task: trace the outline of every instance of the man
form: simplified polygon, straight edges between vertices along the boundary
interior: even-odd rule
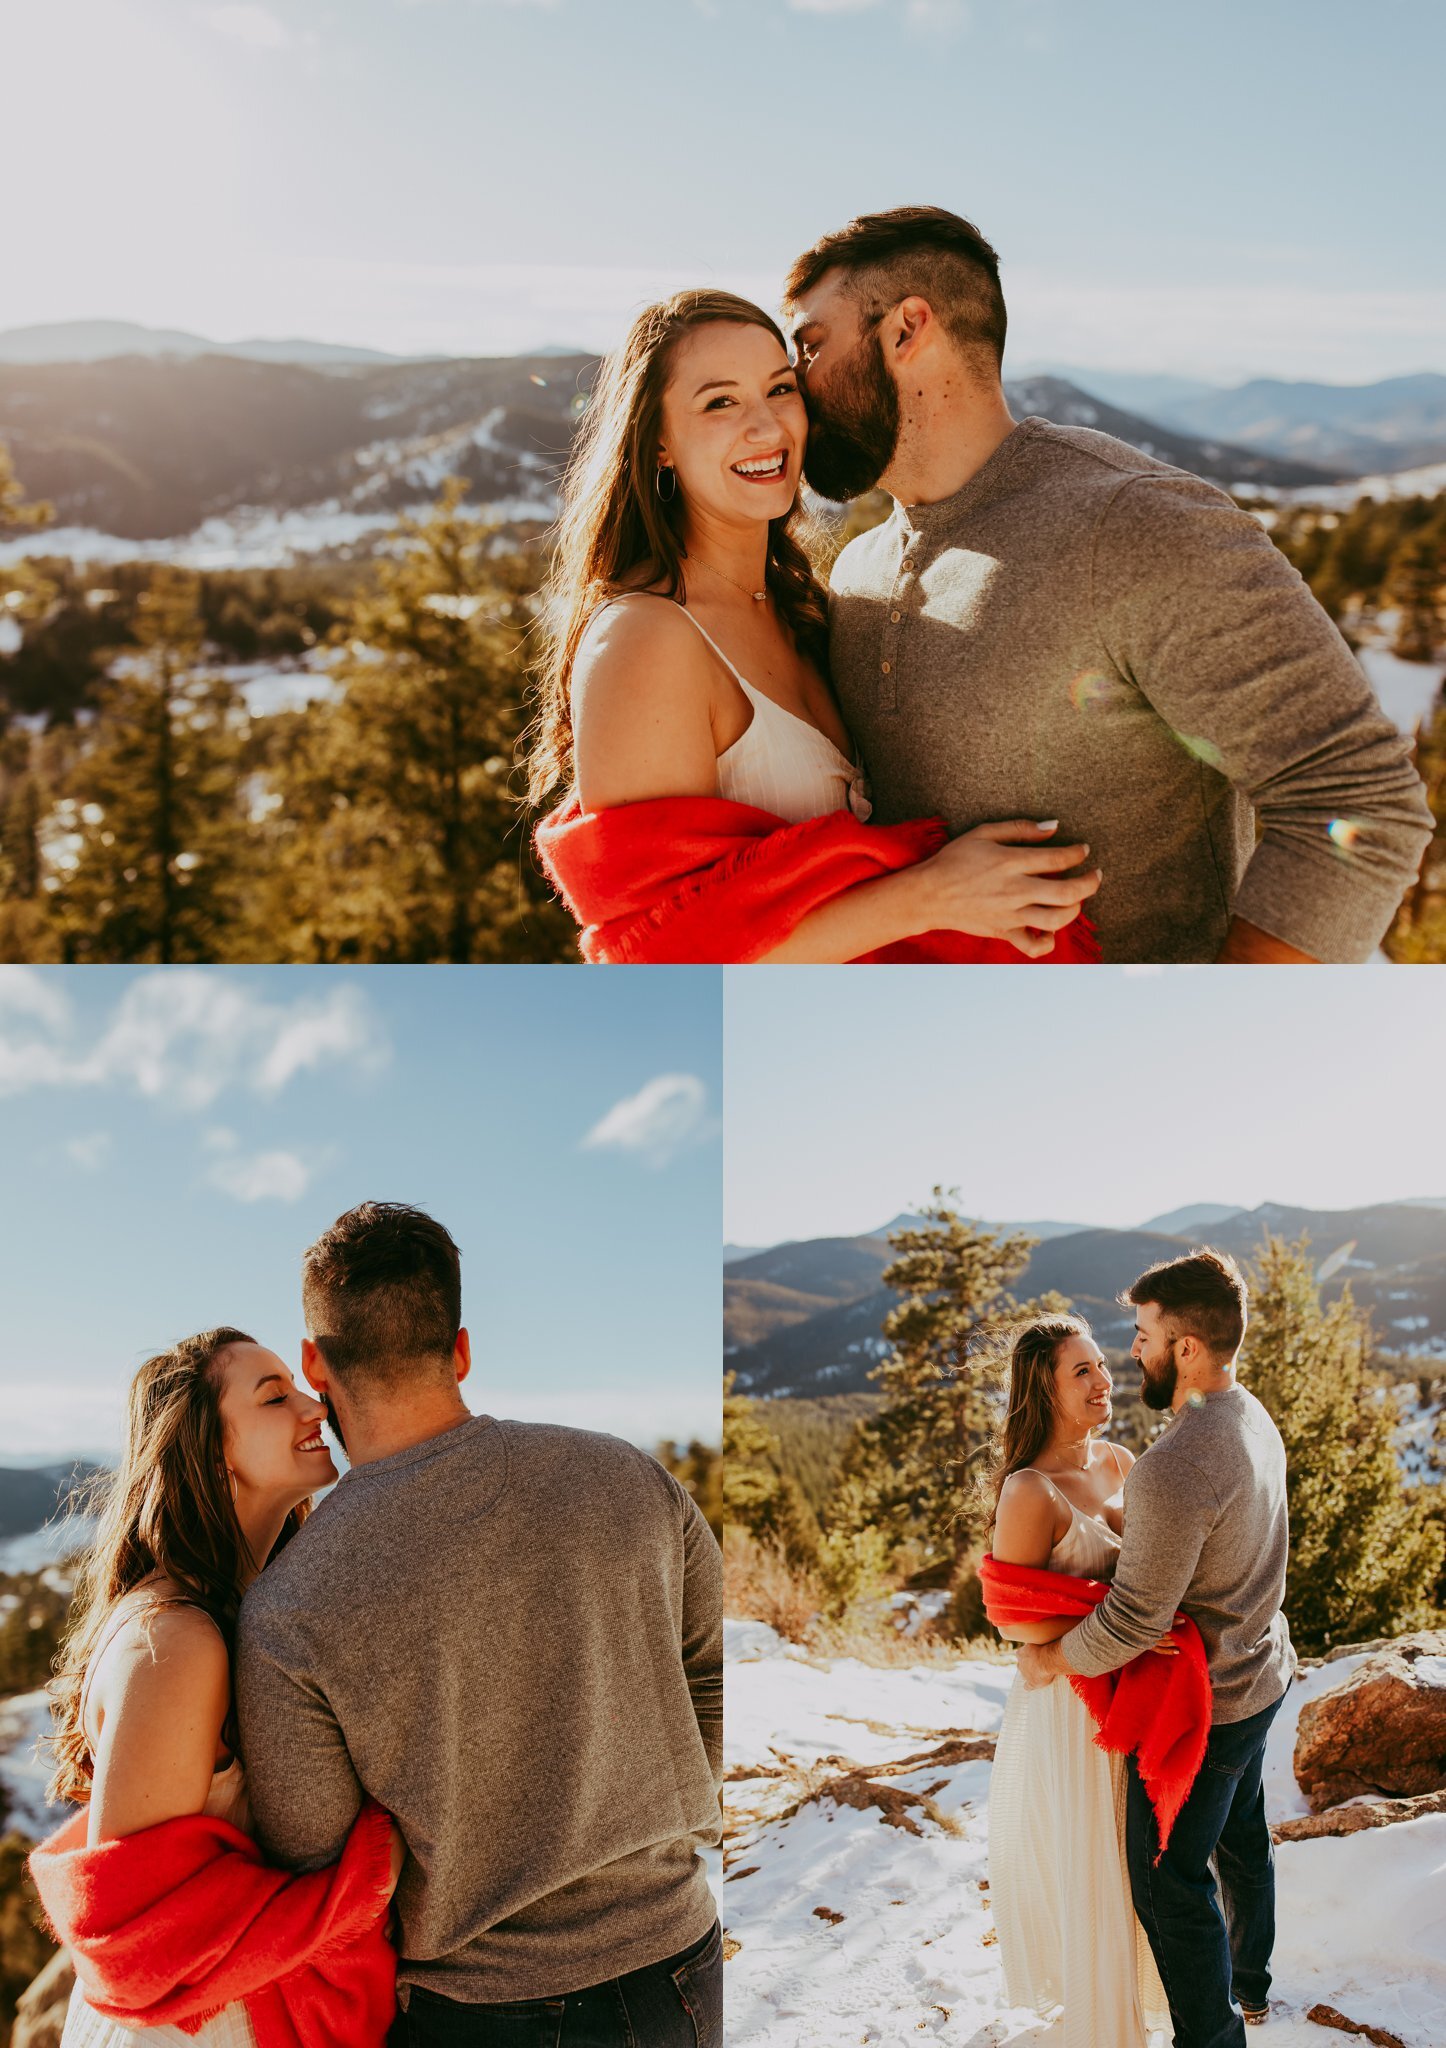
[[[1265,1738],[1296,1669],[1283,1600],[1288,1545],[1285,1454],[1279,1433],[1265,1408],[1235,1377],[1246,1320],[1246,1288],[1234,1261],[1208,1248],[1149,1269],[1120,1300],[1136,1305],[1135,1355],[1146,1404],[1175,1418],[1125,1479],[1123,1542],[1112,1586],[1100,1608],[1052,1645],[1020,1647],[1018,1667],[1027,1687],[1117,1669],[1161,1641],[1180,1609],[1196,1621],[1204,1642],[1214,1705],[1206,1757],[1159,1862],[1155,1818],[1132,1755],[1129,1761],[1126,1848],[1134,1903],[1152,1948],[1171,2010],[1176,2048],[1242,2048],[1245,2023],[1267,2017],[1274,1928],[1274,1863],[1262,1782]],[[1216,1871],[1225,1911],[1216,1903]]]
[[[242,1746],[259,1837],[278,1861],[302,1868],[334,1859],[365,1795],[393,1814],[408,1849],[396,1897],[400,1924],[398,2048],[532,2041],[682,2048],[721,2038],[721,1935],[699,1848],[718,1841],[721,1770],[721,1561],[718,1546],[691,1497],[657,1461],[612,1436],[469,1414],[458,1389],[470,1366],[457,1247],[441,1225],[412,1207],[367,1202],[343,1216],[304,1254],[304,1373],[331,1411],[351,1469],[245,1596],[238,1633],[238,1704]]]
[[[869,774],[879,822],[939,811],[955,830],[1017,816],[1059,821],[1063,842],[1086,841],[1104,882],[1090,905],[1106,961],[1363,961],[1377,945],[1418,868],[1432,823],[1405,741],[1385,717],[1339,633],[1259,525],[1218,489],[1097,431],[1011,417],[1000,380],[1006,322],[995,251],[970,224],[938,208],[910,207],[857,219],[798,258],[784,287],[812,429],[804,473],[823,497],[844,500],[881,483],[896,499],[892,517],[847,545],[833,570],[830,617],[834,685]]]

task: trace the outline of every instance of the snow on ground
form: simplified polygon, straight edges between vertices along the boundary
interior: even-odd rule
[[[1049,2043],[1053,2030],[1033,2014],[1006,2009],[988,1902],[988,1762],[942,1763],[872,1780],[882,1789],[926,1795],[931,1804],[907,1809],[919,1833],[886,1822],[880,1809],[821,1802],[812,1796],[830,1752],[870,1768],[935,1747],[953,1730],[997,1731],[1013,1665],[981,1659],[876,1669],[849,1659],[814,1662],[759,1622],[726,1623],[729,1766],[783,1774],[737,1779],[726,1787],[729,1822],[728,1874],[722,1887],[724,1929],[739,1946],[726,1965],[729,2048],[899,2048],[928,2039],[952,2048]],[[1271,2048],[1322,2048],[1340,2036],[1304,2019],[1317,2001],[1394,2034],[1409,2048],[1441,2048],[1446,2041],[1446,1929],[1439,1905],[1446,1868],[1445,1814],[1348,1837],[1281,1844],[1277,1852],[1279,1926]],[[1266,1756],[1267,1800],[1273,1821],[1305,1812],[1289,1764],[1300,1707],[1346,1678],[1360,1659],[1345,1658],[1305,1674],[1277,1720]]]
[[[44,1789],[52,1768],[47,1755],[36,1756],[38,1738],[49,1732],[50,1713],[47,1695],[40,1690],[0,1699],[0,1812],[0,1833],[14,1827],[33,1839],[40,1839],[59,1825],[60,1813],[46,1803]]]
[[[39,528],[0,544],[0,570],[32,557],[55,556],[89,564],[107,565],[136,561],[162,561],[199,570],[286,566],[315,553],[378,543],[403,515],[425,520],[434,509],[430,500],[411,505],[404,513],[376,509],[350,510],[335,499],[310,507],[286,511],[244,506],[229,516],[209,519],[187,536],[139,541],[80,527]],[[551,521],[556,510],[554,501],[539,492],[536,496],[511,498],[466,508],[478,517],[490,521]]]
[[[1387,715],[1400,730],[1409,734],[1431,713],[1439,697],[1446,672],[1444,664],[1405,661],[1384,647],[1364,645],[1357,650],[1357,658]]]
[[[93,1521],[83,1516],[59,1517],[40,1529],[0,1540],[0,1573],[21,1573],[41,1570],[84,1548],[89,1541],[95,1525]]]
[[[1353,478],[1339,484],[1305,486],[1270,492],[1271,496],[1299,503],[1349,509],[1366,496],[1379,500],[1415,496],[1433,497],[1446,489],[1446,463],[1437,463],[1410,470]],[[1259,487],[1242,486],[1247,491]]]

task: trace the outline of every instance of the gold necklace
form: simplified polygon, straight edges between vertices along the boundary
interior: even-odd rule
[[[688,557],[710,572],[756,602],[765,602],[768,595],[767,588],[750,590],[703,559]]]

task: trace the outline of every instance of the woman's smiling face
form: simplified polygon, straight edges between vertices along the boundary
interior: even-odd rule
[[[1099,1347],[1091,1336],[1071,1335],[1062,1341],[1056,1354],[1054,1372],[1054,1407],[1062,1432],[1071,1435],[1108,1424],[1112,1410],[1112,1377]]]
[[[796,375],[776,337],[763,327],[719,320],[695,328],[677,345],[662,402],[662,435],[658,460],[673,468],[690,517],[728,522],[767,522],[787,515],[798,491],[808,421]]]
[[[238,1498],[244,1493],[259,1504],[289,1508],[337,1478],[337,1470],[321,1431],[327,1413],[323,1403],[297,1387],[286,1365],[275,1353],[255,1344],[232,1344],[218,1361],[221,1376],[220,1403],[228,1470],[234,1477]]]

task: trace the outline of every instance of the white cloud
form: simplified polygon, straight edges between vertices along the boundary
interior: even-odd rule
[[[791,11],[815,14],[859,13],[869,10],[880,4],[880,0],[787,0]]]
[[[283,1150],[272,1150],[241,1158],[226,1151],[209,1169],[205,1177],[209,1185],[245,1203],[271,1199],[292,1203],[307,1191],[313,1171],[297,1154]]]
[[[48,975],[34,968],[12,965],[0,965],[0,1015],[9,1014],[29,1017],[56,1029],[63,1028],[70,1014],[67,999],[59,982],[53,973]]]
[[[292,40],[289,30],[268,7],[257,4],[244,4],[239,0],[237,4],[225,4],[201,9],[202,18],[217,33],[258,51],[273,51],[288,48]]]
[[[64,1149],[68,1158],[83,1170],[91,1172],[99,1171],[109,1157],[112,1141],[109,1132],[98,1131],[86,1135],[74,1137],[67,1141]]]
[[[171,968],[139,974],[128,982],[111,1015],[89,1047],[79,1044],[72,1009],[55,1001],[49,986],[10,982],[8,998],[0,988],[0,1096],[43,1085],[82,1088],[120,1087],[191,1110],[204,1109],[228,1088],[275,1096],[297,1075],[324,1067],[371,1071],[386,1063],[390,1051],[380,1021],[360,989],[350,983],[288,1001],[269,1000],[252,983],[208,969]]]
[[[617,1102],[587,1133],[581,1142],[583,1149],[610,1149],[624,1152],[659,1168],[668,1163],[685,1147],[711,1135],[717,1126],[708,1114],[706,1085],[697,1077],[685,1074],[663,1074],[649,1081],[634,1094]]]

